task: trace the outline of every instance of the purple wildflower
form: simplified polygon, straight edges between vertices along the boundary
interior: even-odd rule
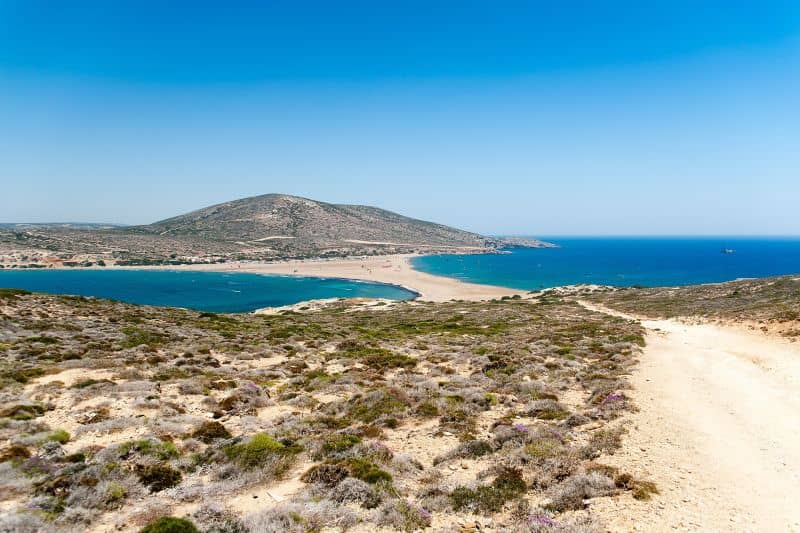
[[[600,404],[600,406],[604,406],[614,402],[620,401],[625,399],[625,396],[623,394],[613,393],[605,397]]]
[[[20,466],[20,470],[28,475],[33,476],[44,474],[53,473],[56,469],[55,465],[50,464],[47,460],[42,457],[37,455],[26,460]]]
[[[528,521],[534,524],[552,527],[556,526],[557,522],[545,515],[533,515],[528,518]]]
[[[561,442],[563,443],[565,441],[563,433],[559,431],[552,428],[547,428],[550,433],[557,439]]]
[[[526,425],[522,424],[513,424],[512,427],[515,431],[520,432],[528,432],[529,428]]]

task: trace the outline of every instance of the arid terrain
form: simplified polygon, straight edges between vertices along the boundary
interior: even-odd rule
[[[631,427],[623,446],[610,463],[649,473],[662,491],[654,506],[629,505],[602,501],[595,510],[608,518],[612,530],[652,530],[649,524],[659,524],[657,530],[726,531],[800,531],[800,512],[794,502],[800,497],[800,369],[800,343],[796,342],[800,328],[800,279],[798,275],[678,288],[617,290],[583,295],[585,307],[621,318],[639,320],[646,330],[646,347],[631,378],[631,397],[640,409],[630,417]]]
[[[642,328],[634,322],[603,315],[557,297],[497,300],[493,302],[401,303],[365,307],[344,302],[315,311],[267,315],[214,315],[172,309],[141,307],[83,298],[46,296],[4,291],[1,301],[3,366],[2,530],[135,531],[162,515],[185,516],[206,531],[411,530],[427,527],[449,530],[462,528],[585,531],[603,527],[588,503],[600,497],[648,500],[656,489],[649,480],[606,463],[624,440],[626,415],[632,411],[627,380],[643,345]]]
[[[618,289],[580,286],[478,301],[336,301],[298,305],[259,314],[226,315],[132,305],[94,299],[0,290],[0,350],[3,354],[0,465],[0,531],[137,531],[154,523],[167,528],[172,521],[207,532],[318,531],[654,531],[771,531],[800,529],[800,515],[793,503],[799,495],[800,348],[797,339],[800,279],[790,276],[674,289]]]

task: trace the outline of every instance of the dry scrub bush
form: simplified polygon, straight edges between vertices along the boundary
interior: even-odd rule
[[[560,512],[583,509],[585,505],[584,500],[591,498],[613,494],[616,490],[614,480],[598,472],[590,473],[580,473],[568,478],[548,491],[549,501],[546,506],[549,510]]]
[[[252,533],[305,533],[309,531],[316,531],[324,527],[336,528],[345,531],[359,522],[359,518],[357,514],[346,507],[340,506],[328,500],[306,500],[289,503],[285,503],[247,515],[243,521],[245,528]]]

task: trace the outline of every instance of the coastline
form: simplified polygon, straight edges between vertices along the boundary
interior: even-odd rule
[[[439,302],[454,300],[478,301],[517,295],[524,296],[528,291],[498,286],[470,283],[451,278],[429,274],[413,269],[410,260],[420,254],[398,254],[383,256],[353,257],[344,259],[315,259],[272,262],[231,262],[227,263],[124,267],[114,266],[88,268],[109,269],[162,270],[187,271],[232,272],[344,279],[348,280],[381,283],[397,286],[418,294],[417,300]]]

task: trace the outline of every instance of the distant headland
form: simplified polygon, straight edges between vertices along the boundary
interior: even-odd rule
[[[551,247],[555,245],[534,239],[489,237],[440,224],[415,219],[375,207],[327,203],[299,197],[279,194],[268,194],[218,204],[144,226],[116,226],[109,224],[0,224],[0,266],[7,268],[24,268],[206,264],[236,261],[256,261],[424,253],[491,253],[506,247]]]

